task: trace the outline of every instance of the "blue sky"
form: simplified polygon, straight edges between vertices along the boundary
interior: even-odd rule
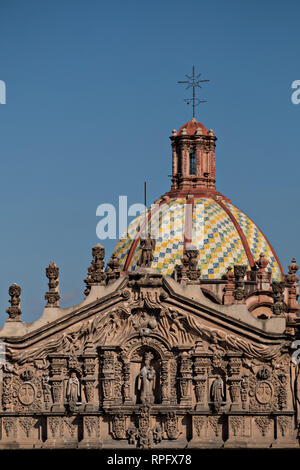
[[[291,103],[291,83],[300,78],[299,37],[300,5],[298,1],[236,1],[168,0],[160,1],[44,0],[0,0],[0,77],[7,85],[7,105],[0,105],[0,155],[1,161],[0,184],[1,236],[0,253],[0,323],[5,322],[9,285],[16,281],[22,288],[22,308],[24,321],[35,321],[42,312],[47,282],[44,270],[51,259],[60,267],[62,306],[72,305],[83,299],[84,283],[93,245],[98,242],[96,235],[96,207],[103,202],[116,203],[119,195],[128,195],[129,204],[143,201],[143,181],[148,181],[148,201],[154,200],[169,189],[171,166],[170,137],[172,128],[178,128],[191,118],[191,109],[182,101],[188,94],[178,83],[194,64],[211,82],[204,88],[201,96],[209,101],[197,109],[197,118],[215,131],[218,138],[216,153],[217,188],[252,218],[270,239],[285,269],[293,255],[300,261],[299,179],[300,175],[299,144],[300,106]],[[116,242],[107,240],[104,244],[109,256]]]

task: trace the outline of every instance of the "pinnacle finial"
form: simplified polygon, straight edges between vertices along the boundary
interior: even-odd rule
[[[46,269],[46,275],[49,280],[48,284],[49,288],[49,290],[45,295],[45,299],[47,300],[47,304],[46,307],[59,307],[60,294],[59,293],[59,269],[55,263],[55,262],[51,261]]]
[[[21,321],[21,306],[20,308],[21,300],[21,287],[14,283],[9,287],[9,291],[8,291],[11,298],[8,302],[12,305],[5,311],[9,314],[9,318],[8,321]]]
[[[99,243],[92,248],[92,253],[93,259],[89,268],[88,269],[88,276],[84,281],[86,285],[85,293],[86,297],[89,293],[92,285],[106,285],[106,274],[104,271],[105,248]]]

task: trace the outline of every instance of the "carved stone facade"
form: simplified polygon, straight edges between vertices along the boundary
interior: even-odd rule
[[[84,303],[65,320],[65,329],[61,331],[58,320],[44,326],[37,337],[29,333],[25,341],[22,336],[5,339],[8,361],[2,368],[3,379],[1,405],[1,448],[14,446],[35,447],[136,447],[140,448],[169,447],[272,446],[277,445],[298,446],[298,415],[295,410],[293,392],[298,375],[290,356],[291,341],[285,333],[285,319],[277,315],[268,320],[269,328],[265,327],[260,319],[244,333],[241,325],[229,311],[240,309],[240,304],[220,307],[216,316],[216,306],[203,295],[199,284],[184,286],[185,300],[180,282],[153,273],[131,273],[103,286],[95,286]]]
[[[0,391],[0,448],[114,448],[257,447],[299,447],[300,411],[300,376],[296,360],[292,363],[293,341],[298,338],[299,321],[297,264],[293,259],[286,277],[276,281],[267,270],[268,261],[262,253],[250,272],[246,265],[228,266],[223,278],[212,280],[201,278],[198,249],[186,241],[179,264],[173,263],[173,276],[167,276],[154,270],[156,244],[150,237],[140,241],[141,250],[136,270],[127,269],[114,254],[105,271],[103,246],[99,244],[92,250],[93,258],[86,280],[85,300],[79,305],[66,309],[60,308],[58,269],[54,262],[46,270],[50,288],[46,295],[47,304],[42,317],[36,322],[25,324],[21,318],[21,288],[14,283],[9,289],[11,307],[7,310],[9,316],[0,335],[6,347],[6,361],[1,368],[2,380]],[[178,172],[173,179],[172,194],[178,189],[189,191],[192,179],[186,173],[186,150],[182,145],[188,138],[183,131],[173,142],[175,168],[180,164],[185,172],[182,178]],[[199,162],[214,162],[215,137],[210,133],[204,138],[198,125],[194,138]],[[208,176],[202,170],[196,177],[199,193],[207,187],[210,195],[219,196],[214,189],[214,166]]]

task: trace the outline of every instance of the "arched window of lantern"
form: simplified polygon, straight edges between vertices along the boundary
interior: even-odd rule
[[[196,175],[196,151],[195,147],[192,147],[189,152],[189,163],[190,175]]]

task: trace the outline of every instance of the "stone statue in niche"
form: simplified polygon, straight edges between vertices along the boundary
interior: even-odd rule
[[[156,382],[156,372],[153,366],[151,366],[151,361],[154,357],[151,352],[145,352],[145,365],[141,370],[139,376],[138,390],[141,392],[141,402],[144,404],[150,403],[154,403],[154,393]]]
[[[69,380],[68,380],[66,393],[68,402],[70,404],[75,404],[79,402],[80,402],[80,382],[77,376],[76,372],[72,371]]]
[[[220,375],[217,375],[211,386],[211,396],[214,406],[216,410],[219,409],[223,401],[224,391],[224,384],[222,379]]]

